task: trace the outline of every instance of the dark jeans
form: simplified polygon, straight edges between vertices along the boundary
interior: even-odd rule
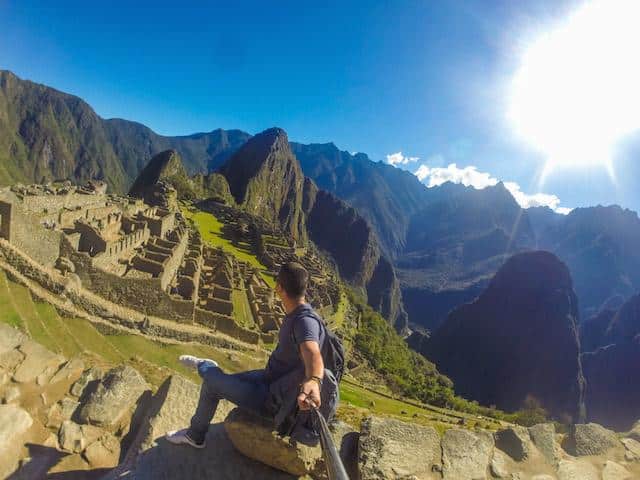
[[[205,439],[210,423],[215,413],[220,400],[225,399],[240,407],[247,409],[264,416],[270,415],[265,406],[269,392],[264,370],[256,370],[232,374],[227,374],[217,367],[208,362],[203,362],[197,369],[203,381],[198,404],[195,414],[192,418],[188,433],[193,440],[200,443]]]

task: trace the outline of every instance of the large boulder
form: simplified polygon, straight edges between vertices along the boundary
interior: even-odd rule
[[[82,423],[105,427],[116,427],[121,421],[133,408],[138,400],[149,387],[139,372],[127,365],[123,365],[110,370],[87,400],[81,407],[77,418]]]
[[[11,351],[16,348],[23,343],[28,340],[27,336],[19,330],[8,325],[4,324],[0,324],[0,355],[4,354]]]
[[[141,436],[142,441],[137,449],[144,451],[157,445],[158,441],[169,431],[183,428],[189,425],[190,420],[196,410],[199,397],[200,386],[178,375],[173,375],[166,380],[158,390],[152,401],[149,412],[143,423]],[[222,420],[231,410],[230,404],[225,401],[220,401],[215,417]]]
[[[363,421],[360,435],[359,450],[360,479],[365,480],[392,479],[408,478],[412,476],[421,479],[440,478],[441,462],[441,452],[440,437],[434,428],[412,424],[389,418],[369,417]]]
[[[16,369],[13,376],[14,381],[21,383],[33,382],[42,375],[48,376],[49,372],[52,375],[64,361],[63,357],[51,352],[39,344],[31,340],[27,340],[20,345],[19,349],[25,356],[24,360]]]
[[[446,431],[442,439],[443,480],[469,480],[484,479],[487,475],[487,470],[494,448],[494,439],[488,432],[473,432],[461,429],[451,429]]]
[[[53,376],[50,381],[51,384],[53,384],[64,381],[69,381],[78,377],[82,372],[84,368],[84,363],[81,359],[74,358],[65,363],[65,365],[57,372]]]
[[[6,449],[10,447],[14,444],[19,441],[19,437],[25,433],[31,426],[33,421],[28,412],[15,405],[0,405],[0,455],[4,453]]]
[[[526,428],[522,427],[514,426],[499,431],[495,433],[495,443],[496,447],[508,454],[512,458],[517,461],[522,461],[529,457],[531,450],[531,441],[529,433]]]
[[[102,370],[96,367],[92,367],[92,368],[85,370],[73,384],[71,387],[70,392],[73,395],[77,397],[82,397],[88,385],[89,385],[94,381],[102,378],[103,374]]]
[[[118,463],[120,452],[120,444],[116,437],[110,434],[106,433],[97,440],[89,445],[82,453],[82,455],[92,468],[112,468],[119,464]]]
[[[178,478],[188,478],[194,480],[208,480],[214,477],[218,480],[234,480],[239,478],[273,480],[294,480],[292,476],[246,457],[234,448],[221,422],[228,414],[232,407],[230,403],[224,400],[220,402],[206,438],[206,445],[204,450],[176,446],[169,443],[163,438],[166,431],[187,427],[194,412],[199,395],[199,386],[179,376],[175,375],[165,381],[154,396],[134,442],[130,446],[121,464],[108,475],[106,479],[171,480]],[[84,454],[87,459],[88,447]]]
[[[567,450],[572,454],[577,456],[598,455],[606,453],[610,449],[620,446],[620,442],[614,432],[606,429],[598,424],[591,423],[587,424],[575,424],[567,440]]]
[[[73,414],[80,404],[72,398],[65,397],[50,406],[47,412],[46,422],[45,426],[59,428],[65,420],[70,420]]]
[[[602,474],[602,480],[633,480],[633,476],[628,470],[621,465],[617,463],[610,460],[607,460],[603,469]]]
[[[319,445],[312,447],[296,442],[288,437],[282,437],[273,431],[273,422],[258,416],[243,409],[236,408],[225,418],[224,427],[231,441],[237,450],[247,457],[253,459],[277,469],[298,476],[309,475],[319,477],[324,469],[321,449]]]
[[[25,357],[23,353],[16,348],[12,350],[6,351],[0,355],[0,368],[1,368],[7,371],[12,371],[23,361]]]
[[[58,434],[58,438],[60,446],[65,451],[73,453],[80,453],[89,445],[97,440],[102,435],[103,431],[99,428],[88,425],[80,425],[69,420],[63,422]]]
[[[533,443],[539,450],[550,465],[556,466],[561,458],[561,448],[556,439],[555,425],[551,423],[544,423],[535,425],[529,428],[529,433]]]
[[[625,458],[631,461],[640,461],[640,442],[632,438],[623,438],[621,441],[625,447]]]
[[[562,460],[559,462],[558,473],[558,480],[601,480],[600,472],[598,470],[593,464],[583,460],[576,460],[573,459],[569,460]]]

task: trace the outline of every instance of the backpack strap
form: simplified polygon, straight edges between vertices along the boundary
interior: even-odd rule
[[[324,337],[322,340],[322,344],[319,345],[321,353],[328,336],[326,326],[323,319],[315,312],[312,308],[309,316],[313,317],[317,321],[321,327],[321,331],[324,332]],[[299,344],[295,337],[295,328],[292,327],[291,332],[291,337],[294,343],[298,348],[298,353],[300,354],[299,348]]]

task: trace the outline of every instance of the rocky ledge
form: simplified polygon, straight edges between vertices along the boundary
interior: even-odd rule
[[[320,448],[301,445],[273,434],[270,422],[222,402],[210,429],[205,450],[169,445],[163,438],[166,431],[187,426],[199,396],[199,386],[177,374],[167,378],[155,393],[136,369],[124,365],[105,371],[96,367],[87,368],[80,359],[65,359],[47,350],[13,328],[0,324],[0,477],[13,479],[84,478],[170,479],[179,478],[226,480],[245,478],[274,480],[300,478],[324,479],[324,466]],[[389,418],[369,417],[357,429],[337,421],[332,427],[334,440],[352,479],[474,480],[481,479],[540,480],[630,480],[640,478],[640,420],[629,432],[618,434],[595,424],[576,425],[567,433],[558,433],[550,422],[528,428],[513,426],[497,432],[453,428],[441,434],[433,428]]]

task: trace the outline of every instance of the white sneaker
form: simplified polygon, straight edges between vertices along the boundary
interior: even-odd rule
[[[167,432],[165,436],[166,440],[170,443],[177,445],[182,445],[180,444],[188,445],[194,448],[201,449],[205,448],[206,444],[204,441],[200,444],[196,443],[194,440],[189,437],[188,433],[188,429],[183,429],[181,430],[176,430]]]
[[[197,369],[202,362],[207,362],[211,364],[216,367],[218,366],[217,362],[210,359],[204,359],[200,358],[190,355],[181,355],[178,360],[185,366],[191,368]]]

